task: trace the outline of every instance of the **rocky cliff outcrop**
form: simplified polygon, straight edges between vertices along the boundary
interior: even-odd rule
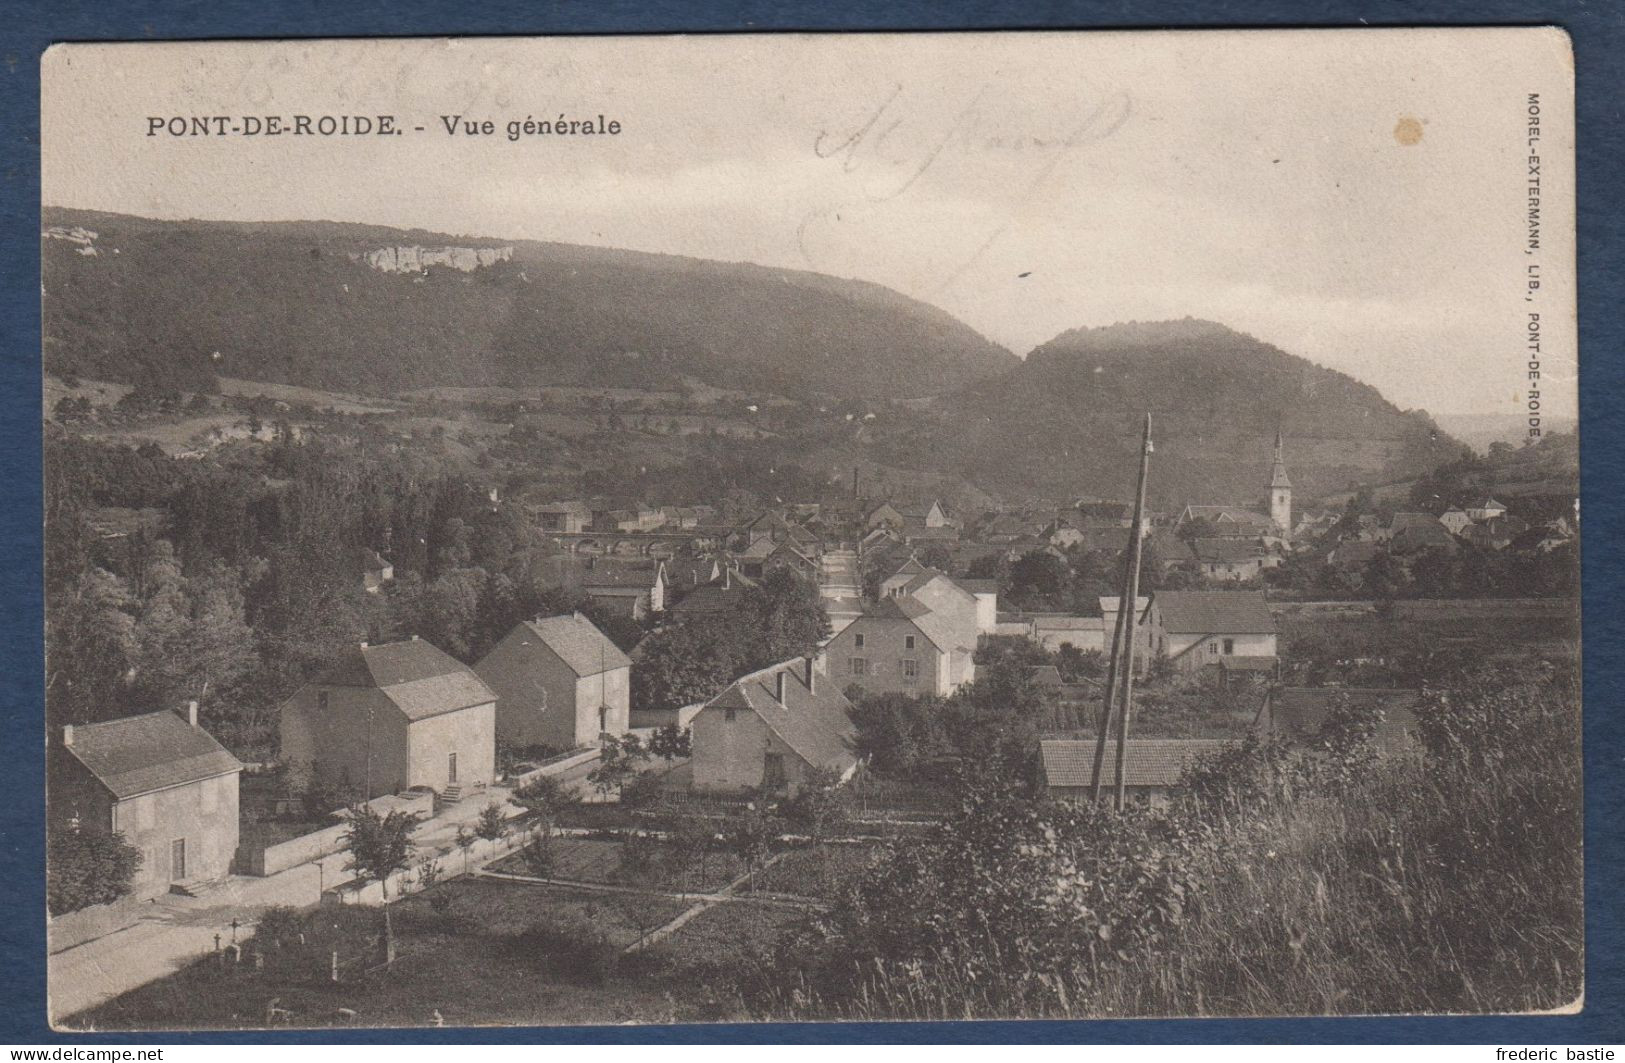
[[[447,267],[465,272],[511,260],[513,252],[512,246],[496,247],[447,247],[429,248],[418,246],[395,246],[374,250],[365,254],[365,261],[371,268],[390,273],[422,273],[433,267]]]

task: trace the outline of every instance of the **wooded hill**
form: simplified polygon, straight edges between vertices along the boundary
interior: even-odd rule
[[[420,231],[324,222],[267,223],[167,222],[104,213],[52,209],[45,225],[81,228],[97,234],[89,245],[66,239],[43,240],[46,370],[125,383],[158,382],[195,390],[215,373],[266,382],[379,393],[434,386],[577,384],[668,387],[685,376],[714,385],[763,389],[793,397],[912,398],[941,392],[1012,367],[1018,359],[946,313],[881,286],[805,272],[556,243],[476,239]],[[466,271],[437,265],[420,272],[388,272],[367,263],[368,253],[395,247],[513,248],[511,258]]]
[[[382,396],[433,387],[589,385],[681,394],[703,384],[798,404],[802,417],[779,417],[777,441],[739,442],[827,477],[861,465],[898,493],[960,494],[972,488],[1013,499],[1032,495],[1125,497],[1130,490],[1143,410],[1154,413],[1157,457],[1151,482],[1152,504],[1166,508],[1189,502],[1251,504],[1262,498],[1276,429],[1287,435],[1287,462],[1300,504],[1321,494],[1412,478],[1462,453],[1423,413],[1401,412],[1373,388],[1217,324],[1193,320],[1069,330],[1019,360],[942,311],[879,286],[803,272],[562,244],[477,239],[352,224],[169,222],[90,212],[50,210],[44,249],[46,370],[73,377],[211,391],[217,377]],[[683,439],[667,433],[620,455],[635,467],[655,469],[689,457]],[[396,249],[451,247],[468,260],[483,248],[486,262],[403,267]],[[615,463],[621,447],[606,438],[599,462]],[[873,413],[848,424],[837,407]]]
[[[881,445],[900,454],[917,454],[1002,494],[1060,496],[1079,494],[1125,499],[1132,490],[1143,413],[1153,413],[1155,453],[1149,491],[1154,504],[1165,507],[1193,503],[1248,504],[1265,496],[1275,432],[1284,432],[1288,469],[1298,501],[1355,484],[1415,473],[1460,456],[1463,446],[1440,431],[1423,412],[1402,412],[1372,387],[1213,322],[1187,320],[1070,330],[1032,351],[1021,365],[995,378],[970,384],[933,404],[937,415],[930,427],[894,437]]]

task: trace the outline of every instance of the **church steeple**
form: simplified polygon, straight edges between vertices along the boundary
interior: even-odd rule
[[[1290,534],[1292,529],[1291,518],[1291,483],[1287,474],[1284,462],[1282,433],[1279,429],[1276,436],[1269,488],[1270,516],[1283,533]]]

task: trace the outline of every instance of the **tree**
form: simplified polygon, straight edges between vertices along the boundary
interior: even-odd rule
[[[746,812],[729,817],[723,828],[723,844],[746,864],[751,889],[754,889],[754,877],[757,871],[771,857],[773,847],[780,833],[778,821],[763,807],[753,804]]]
[[[468,873],[468,854],[476,840],[476,836],[468,831],[464,825],[459,824],[454,838],[454,843],[463,855],[464,874]]]
[[[806,830],[815,849],[822,850],[831,832],[847,821],[849,808],[839,775],[829,768],[818,768],[806,773],[795,795],[782,805],[780,811],[787,822]],[[821,875],[827,881],[828,861],[820,861]]]
[[[381,888],[385,928],[386,962],[394,962],[395,949],[387,883],[388,876],[408,868],[411,851],[410,835],[417,827],[417,818],[399,809],[382,816],[367,804],[356,804],[348,810],[349,827],[342,838],[350,857],[346,870],[353,871],[362,882],[377,880]]]
[[[672,624],[651,634],[641,646],[637,668],[632,670],[632,702],[640,708],[671,711],[706,700],[720,692],[738,675],[745,671],[744,656],[738,635],[719,620],[703,621]]]
[[[573,790],[569,789],[554,776],[542,775],[532,780],[513,792],[512,800],[532,815],[544,833],[550,832],[558,817],[564,811],[579,804],[581,799]]]
[[[489,841],[499,840],[506,831],[506,816],[502,806],[494,801],[482,809],[476,821],[475,833],[479,838]]]
[[[51,830],[48,836],[47,885],[48,908],[53,915],[60,915],[93,905],[110,903],[128,894],[142,860],[140,851],[125,842],[122,833],[80,828],[63,827]]]
[[[672,864],[682,877],[685,893],[693,888],[692,874],[697,864],[702,883],[707,879],[709,856],[716,843],[716,830],[708,818],[696,815],[685,815],[668,822],[665,829],[667,850]]]
[[[598,765],[588,774],[588,780],[604,797],[614,792],[620,799],[626,785],[637,772],[639,763],[648,759],[650,754],[637,735],[630,733],[624,736],[607,735],[603,737]]]
[[[668,761],[691,756],[692,736],[690,728],[682,728],[674,721],[654,732],[649,743],[650,753]]]

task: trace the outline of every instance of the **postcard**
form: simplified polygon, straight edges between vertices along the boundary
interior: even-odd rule
[[[113,1031],[857,1020],[1533,1013],[1584,1005],[1573,59],[1567,35],[1549,27],[318,40],[60,44],[42,59],[42,250],[50,1021],[60,1030]]]

